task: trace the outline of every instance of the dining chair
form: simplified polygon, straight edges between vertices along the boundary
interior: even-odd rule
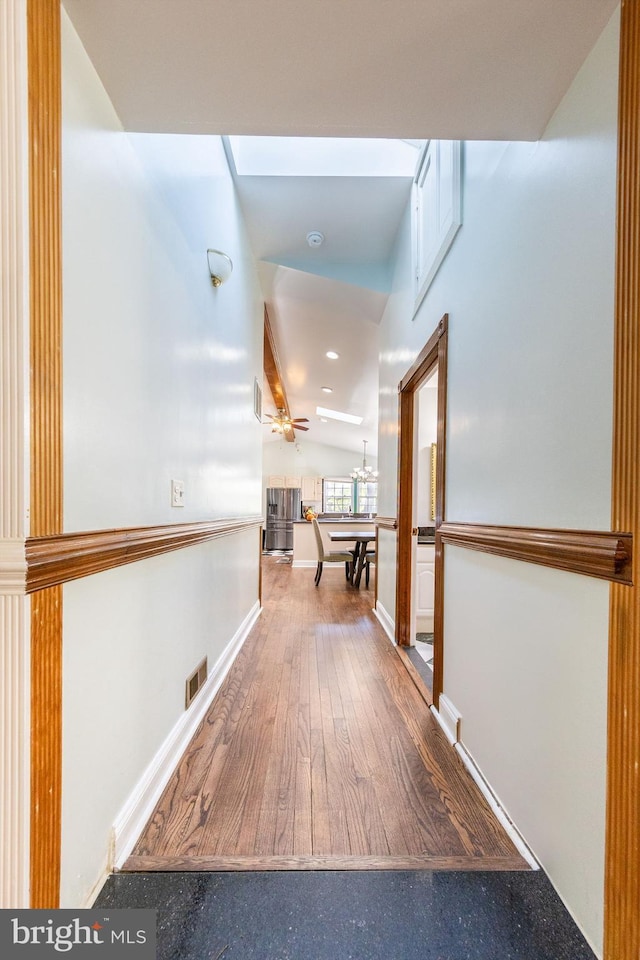
[[[353,562],[353,553],[346,551],[326,551],[324,545],[320,528],[317,519],[313,518],[312,522],[316,539],[318,555],[318,561],[314,584],[318,586],[321,578],[324,563],[345,563],[345,575],[348,580],[350,577],[351,565]]]
[[[376,550],[367,550],[365,556],[365,585],[367,589],[369,587],[370,573],[370,566],[371,564],[375,565],[376,559]]]

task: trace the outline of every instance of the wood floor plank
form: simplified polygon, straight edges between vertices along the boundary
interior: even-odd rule
[[[371,592],[348,585],[341,570],[326,569],[319,587],[313,585],[313,572],[265,558],[263,577],[263,611],[162,796],[124,870],[527,869],[439,727],[403,663],[370,610]]]

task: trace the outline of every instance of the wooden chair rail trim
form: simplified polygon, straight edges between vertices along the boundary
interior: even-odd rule
[[[376,527],[391,530],[397,530],[398,522],[396,517],[385,517],[377,516],[375,520]]]
[[[27,563],[26,592],[30,593],[107,570],[122,565],[201,543],[264,524],[263,517],[247,516],[195,522],[141,527],[98,530],[28,538],[26,542],[26,559]]]
[[[571,572],[631,585],[632,545],[633,539],[631,533],[517,527],[444,521],[439,527],[437,535],[443,543],[560,569]]]

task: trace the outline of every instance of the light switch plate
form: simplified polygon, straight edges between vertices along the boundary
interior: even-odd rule
[[[171,507],[185,507],[185,486],[184,481],[173,479],[171,481]]]

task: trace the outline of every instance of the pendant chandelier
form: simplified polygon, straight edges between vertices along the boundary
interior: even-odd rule
[[[361,467],[355,466],[349,477],[355,480],[365,482],[377,482],[379,474],[377,470],[373,470],[366,462],[366,452],[367,442],[365,439],[363,442],[364,449],[362,465]]]

